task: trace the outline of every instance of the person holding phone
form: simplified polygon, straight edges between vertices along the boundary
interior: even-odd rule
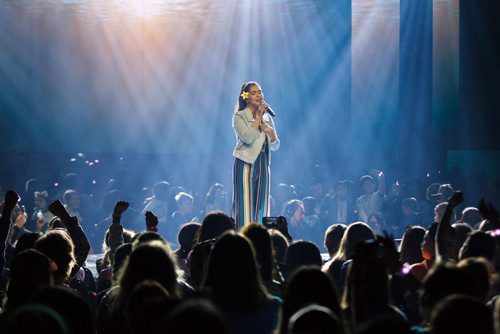
[[[264,99],[264,95],[259,84],[253,81],[242,84],[238,98],[237,106],[232,119],[232,125],[236,135],[236,144],[233,154],[235,158],[233,173],[233,195],[232,212],[237,228],[249,223],[261,221],[263,216],[270,216],[270,151],[278,150],[280,143],[272,117],[274,113]]]

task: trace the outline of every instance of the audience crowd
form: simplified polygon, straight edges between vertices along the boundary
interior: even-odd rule
[[[90,193],[80,186],[78,175],[70,172],[56,189],[43,179],[29,178],[22,189],[1,189],[0,206],[0,333],[7,333],[173,333],[342,333],[346,334],[403,333],[500,333],[500,218],[498,210],[498,188],[493,182],[482,188],[457,179],[432,183],[425,179],[410,183],[398,181],[388,185],[383,171],[371,170],[357,180],[317,181],[309,187],[282,183],[272,189],[272,219],[265,222],[250,222],[237,231],[230,210],[230,194],[221,183],[213,183],[204,196],[161,179],[133,193],[116,179],[111,179],[101,193]]]

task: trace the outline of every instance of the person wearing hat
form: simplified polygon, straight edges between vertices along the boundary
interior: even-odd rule
[[[376,170],[372,170],[371,173],[373,175],[377,178],[378,184],[378,188],[376,191],[376,184],[373,177],[370,175],[365,175],[360,178],[360,185],[362,194],[356,201],[356,206],[360,222],[368,222],[368,218],[371,214],[376,213],[381,213],[382,211],[385,192],[385,180],[383,172]]]

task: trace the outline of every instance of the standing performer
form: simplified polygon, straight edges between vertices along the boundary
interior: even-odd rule
[[[237,229],[248,223],[261,221],[263,216],[269,216],[270,212],[270,150],[275,151],[279,148],[280,144],[272,117],[274,113],[264,101],[264,96],[258,83],[250,81],[244,84],[241,89],[232,123],[236,136],[236,146],[233,153],[235,160],[233,172],[233,197],[232,214],[235,219]]]

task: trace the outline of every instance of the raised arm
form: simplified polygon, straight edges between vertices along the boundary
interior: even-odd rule
[[[90,248],[90,244],[86,235],[78,221],[77,217],[71,217],[66,210],[64,206],[60,201],[61,200],[57,200],[49,204],[48,208],[51,213],[60,218],[65,225],[69,235],[74,245],[74,252],[77,265],[73,269],[70,277],[72,277],[85,262],[89,252]]]
[[[463,202],[463,193],[460,191],[455,191],[452,196],[448,200],[448,204],[445,210],[443,217],[439,223],[438,221],[438,226],[436,234],[435,244],[436,262],[445,261],[449,261],[449,256],[447,250],[448,232],[451,226],[451,219],[453,215],[453,212],[456,206]]]
[[[8,190],[5,195],[4,207],[2,212],[2,216],[0,220],[0,283],[3,276],[3,271],[5,263],[5,259],[6,241],[8,235],[9,229],[11,223],[11,219],[10,219],[12,211],[16,204],[19,200],[19,195],[13,190]]]

